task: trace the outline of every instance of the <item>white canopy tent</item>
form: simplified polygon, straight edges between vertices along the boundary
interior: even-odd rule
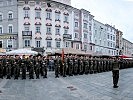
[[[11,51],[7,52],[6,51],[6,55],[33,55],[38,54],[38,52],[29,50],[27,49],[18,49],[16,50]]]

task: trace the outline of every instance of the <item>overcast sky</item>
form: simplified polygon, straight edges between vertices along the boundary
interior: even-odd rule
[[[91,14],[95,16],[94,19],[95,19],[105,24],[115,25],[115,28],[118,29],[123,32],[123,37],[132,42],[133,42],[133,0],[71,0],[72,2],[72,6],[81,9],[79,8],[83,8],[91,12]]]

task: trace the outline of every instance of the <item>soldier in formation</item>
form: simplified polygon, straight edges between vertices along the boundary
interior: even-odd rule
[[[58,78],[60,77],[58,76],[63,76],[63,77],[76,75],[91,74],[99,73],[113,70],[114,63],[114,59],[112,58],[105,58],[99,57],[85,56],[69,55],[65,55],[63,60],[61,56],[57,55],[53,60],[55,73],[55,77]],[[1,56],[0,59],[0,78],[5,78],[9,79],[12,77],[14,77],[14,79],[18,79],[20,76],[22,79],[26,79],[27,74],[29,74],[29,79],[33,79],[35,78],[39,79],[42,75],[43,78],[47,78],[47,70],[49,62],[49,58],[48,57],[36,56],[29,56],[29,58],[26,58],[24,55],[21,59],[20,56],[15,56],[15,58],[11,56]],[[120,69],[129,68],[133,67],[133,60],[131,59],[119,59],[119,67]]]
[[[13,77],[14,79],[18,79],[20,76],[22,79],[26,79],[27,75],[28,72],[29,75],[29,79],[34,79],[34,77],[35,75],[37,80],[38,79],[40,78],[40,75],[44,77],[42,78],[47,78],[47,68],[48,64],[47,66],[48,63],[46,57],[40,57],[42,56],[35,57],[31,56],[28,58],[25,57],[25,55],[23,55],[21,60],[20,56],[15,56],[15,58],[14,58],[10,56],[1,56],[0,59],[0,78],[4,78],[4,77],[8,79],[11,79]]]

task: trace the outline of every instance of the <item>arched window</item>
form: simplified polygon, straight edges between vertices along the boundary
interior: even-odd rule
[[[13,33],[13,26],[14,25],[10,24],[8,26],[8,33]]]
[[[14,12],[10,11],[8,13],[8,20],[12,20],[13,18],[13,13]]]

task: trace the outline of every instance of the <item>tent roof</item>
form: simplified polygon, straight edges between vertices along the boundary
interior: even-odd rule
[[[11,51],[5,53],[8,55],[31,55],[38,54],[38,52],[29,50],[27,49],[18,49],[16,50]]]

